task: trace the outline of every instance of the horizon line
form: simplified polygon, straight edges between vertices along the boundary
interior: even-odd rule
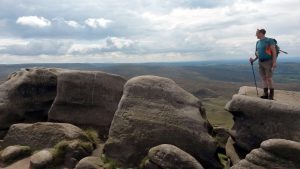
[[[142,62],[35,62],[37,63],[33,62],[15,63],[0,63],[0,65],[15,65],[32,64],[71,64],[143,64],[162,63],[189,63],[193,62],[198,63],[204,62],[202,63],[209,62],[244,62],[242,61],[248,62],[248,58],[244,58],[246,59],[225,59],[219,60],[215,59],[207,60],[195,60],[177,61],[160,61]],[[280,57],[280,61],[295,61],[300,62],[300,57],[287,57],[289,58]]]

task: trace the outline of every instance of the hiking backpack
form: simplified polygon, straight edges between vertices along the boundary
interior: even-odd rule
[[[276,53],[276,57],[278,57],[279,54],[281,50],[280,51],[280,47],[279,47],[276,39],[272,38],[267,38],[270,40],[274,41]],[[272,56],[272,52],[269,44],[268,48],[267,46],[265,50],[266,52],[266,53]],[[258,42],[257,40],[256,46],[256,50],[257,50],[257,46]],[[287,52],[282,51],[283,52],[287,54]]]
[[[280,52],[280,47],[278,45],[277,40],[273,38],[269,38],[269,39],[274,41],[275,45],[276,54],[277,58]]]

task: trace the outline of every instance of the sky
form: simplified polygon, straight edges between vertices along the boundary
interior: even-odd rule
[[[0,64],[29,63],[111,63],[162,62],[217,60],[247,59],[254,54],[256,40],[255,33],[258,28],[265,28],[267,32],[266,36],[277,39],[279,46],[284,50],[288,51],[289,55],[283,55],[279,57],[298,57],[300,52],[300,0],[294,0],[159,0],[131,0],[127,1],[113,0],[46,0],[0,0]]]

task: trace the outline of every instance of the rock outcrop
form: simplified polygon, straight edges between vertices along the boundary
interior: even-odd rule
[[[84,127],[95,128],[103,138],[107,137],[110,125],[123,91],[123,87],[126,81],[125,79],[117,75],[110,74],[99,71],[86,71],[51,68],[28,68],[11,74],[6,82],[0,85],[0,139],[4,137],[10,125],[17,123],[30,123],[48,121],[61,122],[70,123]]]
[[[108,157],[116,160],[123,165],[130,166],[137,166],[140,162],[147,154],[148,150],[153,147],[162,144],[172,144],[195,157],[206,169],[215,169],[222,168],[217,158],[216,151],[217,147],[216,143],[210,134],[211,130],[211,126],[206,119],[205,111],[200,101],[195,97],[181,88],[173,81],[169,79],[155,76],[141,76],[130,79],[125,85],[124,92],[113,120],[109,133],[109,137],[104,148],[104,152]]]
[[[253,149],[258,148],[263,141],[269,139],[275,138],[279,138],[291,140],[300,142],[300,126],[299,128],[300,120],[300,92],[275,91],[275,100],[267,100],[256,97],[256,93],[255,88],[251,87],[241,87],[239,93],[239,94],[233,96],[232,100],[226,105],[226,109],[233,114],[234,118],[234,125],[230,133],[237,146],[243,151],[247,153]]]
[[[73,125],[65,123],[57,123],[43,122],[39,122],[41,123],[27,124],[23,123],[17,124],[12,125],[9,130],[3,141],[3,146],[5,147],[13,145],[20,145],[29,146],[33,150],[38,150],[46,148],[51,148],[59,142],[63,140],[72,140],[77,139],[85,141],[89,141],[89,139],[83,130]]]
[[[148,155],[149,160],[158,166],[163,169],[203,169],[202,165],[193,157],[189,154],[187,153],[175,146],[166,144],[162,144],[162,145],[157,146],[150,149]]]
[[[126,81],[120,76],[97,71],[66,71],[58,75],[57,91],[57,95],[49,113],[49,121],[64,122],[73,124],[84,127],[91,127],[97,130],[100,136],[104,138],[107,137],[110,125],[123,92],[123,87]]]
[[[56,74],[61,70],[59,69],[51,68],[31,68],[29,69],[23,69],[20,71],[13,73],[9,76],[8,80],[0,85],[0,135],[1,133],[0,139],[4,137],[10,125],[17,123],[26,122],[30,122],[47,121],[47,115],[49,110],[56,95],[56,90],[57,78]]]
[[[300,167],[300,142],[298,142],[282,139],[270,139],[265,141],[261,144],[260,148],[252,150],[246,157],[246,158],[242,160],[231,168],[232,169],[299,169]]]

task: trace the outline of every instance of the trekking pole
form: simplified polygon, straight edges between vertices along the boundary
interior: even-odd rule
[[[283,53],[288,54],[288,52],[282,50],[278,50]]]
[[[255,74],[253,66],[253,62],[251,62],[252,70],[254,78],[255,85],[256,87],[257,97],[259,95],[258,92],[256,80]]]

